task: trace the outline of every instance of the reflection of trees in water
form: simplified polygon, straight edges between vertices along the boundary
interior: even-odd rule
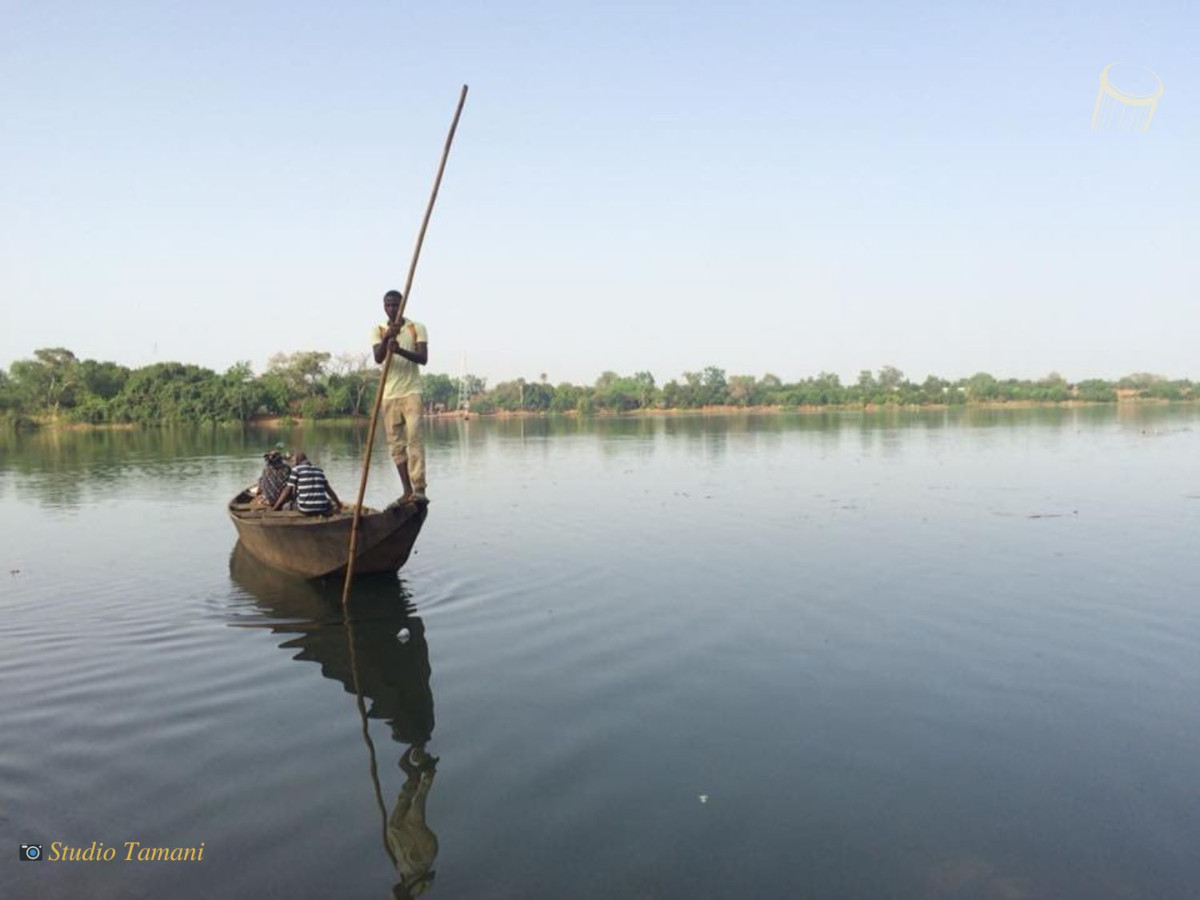
[[[335,581],[311,582],[292,578],[260,564],[238,543],[231,557],[231,574],[236,584],[250,594],[267,622],[239,623],[265,628],[287,637],[279,647],[294,652],[293,659],[319,664],[322,676],[340,682],[347,693],[361,699],[360,709],[366,719],[382,720],[389,726],[392,739],[405,747],[398,764],[406,779],[389,813],[384,808],[375,768],[375,751],[364,721],[363,734],[370,753],[372,774],[381,811],[384,846],[399,876],[392,893],[397,898],[419,897],[431,887],[439,841],[426,822],[426,801],[433,784],[438,760],[426,749],[434,728],[433,698],[430,686],[431,671],[425,627],[401,581],[394,576],[356,578],[348,623],[343,617],[340,601],[341,584]]]
[[[535,451],[547,456],[556,437],[592,442],[607,459],[644,458],[681,446],[689,458],[713,461],[738,455],[752,436],[810,434],[832,453],[845,438],[864,452],[883,446],[882,432],[925,431],[963,429],[1018,432],[1022,430],[1061,431],[1105,427],[1116,421],[1123,427],[1151,432],[1192,426],[1198,417],[1196,406],[1188,404],[1125,403],[1075,407],[971,406],[935,410],[887,409],[866,411],[847,410],[756,415],[744,413],[614,417],[551,417],[479,419],[430,418],[427,439],[431,447],[458,448],[464,455],[473,450],[524,461]],[[59,508],[78,508],[100,497],[110,497],[130,485],[166,491],[191,486],[202,488],[233,470],[241,472],[247,485],[260,474],[262,452],[281,440],[289,448],[302,447],[337,479],[340,464],[358,468],[365,439],[365,425],[340,422],[286,426],[211,426],[78,430],[42,429],[31,433],[0,429],[0,475],[16,473],[9,487],[17,496]]]
[[[18,483],[18,493],[54,507],[76,508],[100,495],[111,495],[128,484],[153,484],[166,489],[211,481],[233,466],[243,469],[246,484],[259,477],[263,452],[281,441],[288,447],[303,447],[326,466],[340,460],[360,462],[366,429],[354,425],[309,425],[304,428],[209,426],[154,428],[115,428],[72,430],[46,428],[28,433],[0,429],[0,474],[8,470],[27,477]]]
[[[320,447],[325,454],[359,460],[365,439],[365,424],[309,422],[302,426],[281,426],[261,425],[177,426],[157,428],[127,427],[76,429],[43,428],[30,432],[0,429],[0,460],[19,471],[51,471],[96,463],[141,463],[151,469],[156,461],[229,456],[255,458],[281,440],[286,446]]]

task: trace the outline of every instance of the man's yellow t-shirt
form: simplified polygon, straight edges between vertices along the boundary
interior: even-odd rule
[[[393,354],[382,399],[389,400],[413,394],[420,394],[421,378],[418,364],[398,355]],[[399,346],[408,351],[415,351],[415,345],[419,342],[427,343],[427,333],[424,325],[407,318],[396,339]],[[371,342],[373,346],[381,342],[388,326],[384,324],[373,329]]]

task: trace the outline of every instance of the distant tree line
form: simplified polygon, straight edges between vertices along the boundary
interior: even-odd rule
[[[32,359],[19,360],[0,373],[0,416],[11,423],[31,425],[45,419],[94,424],[134,423],[148,425],[207,422],[245,422],[264,417],[324,418],[367,415],[371,409],[378,383],[378,369],[367,356],[308,351],[273,356],[263,374],[256,375],[248,362],[239,362],[223,373],[190,364],[163,362],[133,369],[114,363],[79,358],[62,347],[37,349]],[[485,379],[472,375],[424,374],[423,399],[432,410],[454,410],[465,396],[472,412],[619,413],[656,409],[694,409],[713,406],[838,407],[952,405],[1011,402],[1059,403],[1068,401],[1113,402],[1120,398],[1191,400],[1200,398],[1195,384],[1187,380],[1171,380],[1149,373],[1134,373],[1114,382],[1094,378],[1072,384],[1056,372],[1038,380],[1000,379],[983,372],[953,381],[931,375],[917,384],[893,366],[861,371],[855,384],[843,384],[837,374],[825,372],[789,383],[774,375],[728,375],[722,367],[710,366],[659,385],[649,371],[622,376],[607,370],[591,385],[551,384],[544,373],[534,380],[516,379],[487,387]]]

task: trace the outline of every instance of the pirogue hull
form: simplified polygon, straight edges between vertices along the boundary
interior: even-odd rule
[[[294,511],[270,511],[254,505],[249,491],[243,491],[229,503],[228,510],[243,546],[259,560],[280,570],[306,578],[345,575],[353,514],[345,511],[331,516],[306,516]],[[397,572],[407,561],[427,514],[428,505],[411,502],[381,510],[364,508],[359,525],[354,574]]]

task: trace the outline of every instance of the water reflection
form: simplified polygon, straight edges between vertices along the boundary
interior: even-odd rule
[[[427,750],[434,726],[433,698],[430,687],[431,668],[423,623],[401,581],[394,576],[364,577],[356,580],[349,623],[344,621],[340,601],[341,585],[334,580],[319,582],[296,579],[262,565],[238,542],[230,557],[230,573],[234,582],[252,597],[265,621],[238,623],[252,627],[267,627],[287,638],[279,648],[295,652],[293,659],[317,663],[325,677],[340,682],[348,693],[355,696],[364,720],[363,734],[371,760],[372,777],[381,813],[384,848],[396,869],[397,879],[391,894],[400,900],[424,895],[433,884],[439,841],[426,822],[426,802],[435,778],[438,759]],[[382,720],[389,726],[392,739],[405,747],[397,763],[406,779],[387,814],[376,774],[375,750],[366,727],[366,719]]]
[[[525,460],[536,443],[545,460],[553,451],[552,443],[593,443],[606,459],[650,458],[669,445],[682,447],[687,456],[716,466],[739,460],[748,448],[781,449],[796,437],[830,455],[856,449],[858,457],[900,457],[907,432],[964,434],[972,447],[986,445],[1007,434],[1024,441],[1033,433],[1043,443],[1080,431],[1117,430],[1154,437],[1200,428],[1200,406],[1193,404],[1122,403],[1085,406],[1026,407],[1017,405],[920,410],[899,409],[792,412],[653,415],[619,417],[435,418],[429,421],[427,445],[461,470],[471,467],[473,453]],[[196,500],[208,495],[215,480],[231,478],[241,486],[257,476],[262,451],[282,441],[289,448],[302,447],[336,477],[359,472],[366,435],[366,423],[312,422],[300,425],[274,426],[67,430],[49,428],[30,433],[0,429],[0,494],[58,509],[75,509],[117,499],[132,485],[145,498],[194,491]],[[386,450],[377,438],[376,461],[386,471]]]

